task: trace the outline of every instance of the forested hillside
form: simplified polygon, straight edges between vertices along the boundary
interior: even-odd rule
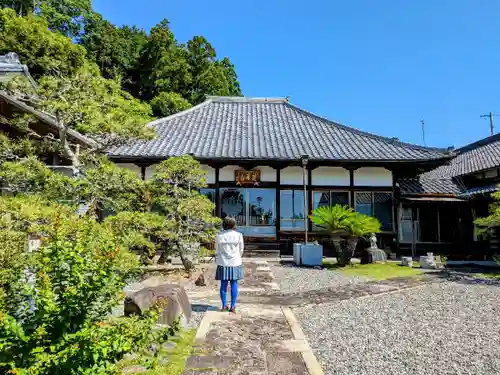
[[[92,9],[91,0],[0,0],[0,54],[16,51],[23,63],[27,64],[36,81],[46,75],[69,76],[86,67],[105,78],[119,81],[121,88],[137,99],[150,104],[155,116],[166,116],[202,102],[207,95],[240,96],[241,90],[235,68],[228,57],[218,57],[215,49],[204,36],[194,36],[185,43],[177,40],[166,17],[148,32],[134,25],[116,26]],[[92,69],[94,64],[98,69]]]

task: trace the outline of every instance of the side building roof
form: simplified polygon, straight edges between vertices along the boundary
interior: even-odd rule
[[[408,179],[399,181],[402,193],[405,194],[460,194],[465,192],[465,187],[460,185],[460,177],[500,166],[500,133],[495,135],[485,138],[455,150],[456,156],[447,163],[433,170],[422,174],[416,179]]]
[[[17,54],[13,52],[10,52],[4,55],[0,55],[0,83],[8,81],[17,75],[24,75],[30,82],[34,86],[36,85],[34,80],[29,72],[28,67],[20,62],[19,58]]]
[[[431,148],[405,143],[393,138],[382,137],[352,128],[313,114],[289,103],[287,99],[276,98],[220,97],[208,97],[206,101],[188,110],[152,122],[148,125],[155,129],[157,135],[155,139],[146,141],[138,141],[110,150],[109,154],[110,158],[138,158],[161,159],[186,154],[191,154],[201,159],[297,160],[302,155],[308,155],[311,160],[368,161],[420,161],[444,159],[451,157],[446,149]]]

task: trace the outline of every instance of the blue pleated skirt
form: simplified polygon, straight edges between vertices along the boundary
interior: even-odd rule
[[[244,275],[244,270],[243,265],[233,267],[223,266],[218,265],[216,270],[216,274],[215,279],[218,280],[238,280],[243,279]]]

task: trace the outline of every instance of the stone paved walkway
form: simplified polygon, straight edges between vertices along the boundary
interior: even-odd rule
[[[217,287],[213,280],[208,280],[208,286],[202,290],[191,293],[190,297],[199,308],[208,307],[197,333],[194,353],[186,362],[184,375],[272,375],[299,374],[320,375],[324,373],[316,360],[290,307],[267,303],[262,305],[258,296],[267,296],[278,292],[279,288],[266,261],[252,261],[245,264],[245,279],[240,288],[240,296],[237,315],[224,312],[212,311],[208,306],[220,306]],[[247,303],[246,298],[253,298],[252,303]]]
[[[184,375],[260,375],[297,374],[322,375],[323,371],[317,361],[296,319],[292,309],[309,305],[315,305],[400,291],[406,289],[416,288],[433,283],[442,282],[446,280],[436,274],[425,274],[415,277],[366,282],[293,293],[282,293],[266,261],[245,261],[245,279],[240,285],[240,295],[238,299],[238,314],[230,314],[217,311],[220,306],[218,284],[213,278],[214,270],[210,270],[206,275],[207,286],[188,292],[194,311],[206,311],[197,333],[194,354],[187,360]]]

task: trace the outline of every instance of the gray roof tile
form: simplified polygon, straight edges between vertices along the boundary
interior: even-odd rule
[[[12,52],[11,52],[4,55],[0,55],[0,82],[7,82],[19,75],[24,75],[30,81],[33,86],[37,86],[30,74],[27,66],[22,64],[21,63],[17,54]]]
[[[464,187],[461,188],[458,183],[460,175],[461,176],[493,168],[500,167],[500,134],[496,134],[455,150],[456,156],[447,163],[435,169],[420,175],[417,180],[417,185],[415,185],[415,180],[399,180],[402,194],[418,194],[417,190],[421,189],[421,194],[447,194],[449,193],[458,194],[462,193],[467,195]],[[470,195],[475,195],[475,188],[473,188]],[[482,193],[485,188],[476,188]]]
[[[455,177],[477,172],[491,168],[500,167],[500,133],[455,150],[456,156],[448,163],[422,175],[427,178],[438,178]]]
[[[265,99],[209,97],[205,102],[186,111],[153,122],[148,125],[156,130],[157,135],[155,139],[148,141],[139,141],[110,150],[109,156],[116,158],[129,157],[165,158],[185,154],[193,154],[197,157],[209,159],[227,159],[232,158],[266,160],[272,159],[294,160],[305,154],[315,160],[343,160],[406,161],[439,159],[449,157],[445,150],[414,145],[360,131],[337,123],[315,115],[291,104],[285,99]]]
[[[440,195],[453,195],[460,194],[462,190],[458,184],[451,178],[435,179],[418,177],[414,179],[402,179],[398,181],[402,195],[427,195],[431,194]]]

